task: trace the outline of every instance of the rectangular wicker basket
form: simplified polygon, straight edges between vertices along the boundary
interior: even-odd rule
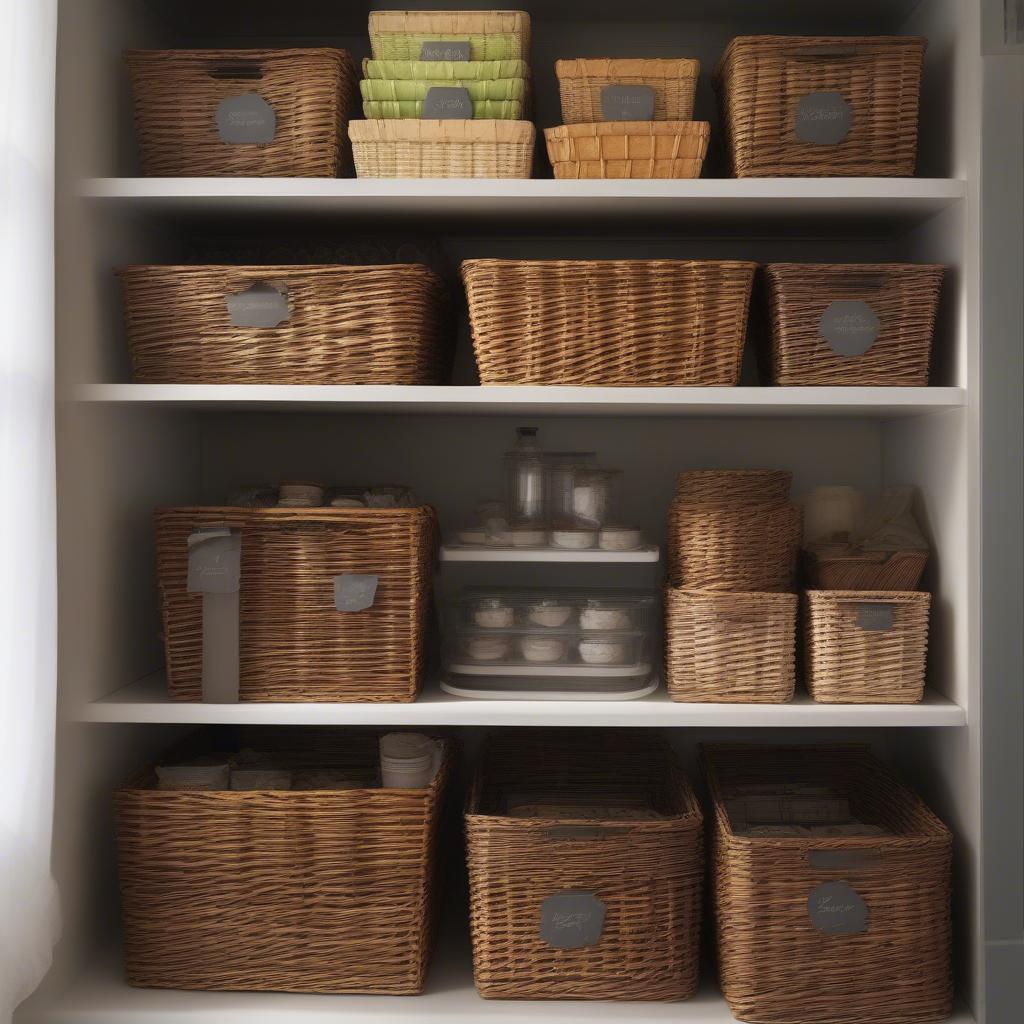
[[[343,147],[355,90],[355,68],[346,50],[326,48],[298,49],[198,50],[133,50],[125,52],[134,98],[135,124],[143,174],[151,176],[256,176],[335,177],[350,167]],[[270,142],[227,141],[219,117],[253,118],[257,114]],[[259,111],[227,109],[240,98],[259,107]]]
[[[653,121],[688,121],[692,118],[695,92],[699,73],[699,61],[694,59],[581,58],[555,60],[555,72],[558,77],[563,125],[608,121],[603,108],[602,95],[604,88],[619,86],[641,86],[652,90],[654,103]]]
[[[841,554],[823,547],[816,550],[810,549],[803,552],[804,573],[811,587],[817,590],[839,590],[912,591],[917,589],[929,558],[929,551],[925,549],[912,549],[897,551],[882,551],[844,550]]]
[[[703,864],[703,822],[698,803],[663,739],[646,732],[616,729],[603,732],[577,730],[503,733],[490,739],[468,795],[466,817],[474,971],[477,990],[485,998],[557,999],[676,1000],[691,997],[697,987]],[[636,803],[659,813],[640,820],[601,817],[600,809],[584,818],[566,817],[567,809],[544,816],[509,816],[508,801],[515,794],[541,794],[572,803]],[[574,900],[583,900],[586,919],[597,929],[564,941],[558,934],[560,911]]]
[[[732,39],[714,73],[713,82],[718,94],[734,172],[739,177],[770,176],[909,176],[914,173],[917,145],[919,92],[926,39],[900,36],[838,37],[745,36]]]
[[[436,541],[436,516],[429,506],[405,509],[191,507],[158,509],[155,515],[157,568],[161,598],[169,698],[194,702],[202,699],[203,594],[188,591],[188,538],[197,528],[220,524],[241,532],[241,571],[239,644],[241,701],[318,702],[412,702],[422,687],[424,652]],[[376,575],[376,592],[371,606],[363,611],[337,611],[333,579],[343,574]]]
[[[738,383],[754,264],[736,261],[637,260],[482,260],[463,261],[462,276],[466,287],[475,356],[482,385],[578,385],[665,386],[704,385],[733,386]]]
[[[663,179],[696,178],[700,176],[709,141],[709,123],[693,121],[608,121],[594,123],[565,125],[544,130],[547,150],[556,179]]]
[[[445,288],[440,278],[422,264],[377,266],[136,266],[119,269],[124,298],[124,314],[134,381],[141,383],[441,384],[448,367]],[[257,327],[236,304],[267,299],[277,304],[278,311]]]
[[[950,890],[953,837],[933,813],[863,746],[761,748],[733,745],[708,745],[704,751],[712,802],[712,871],[720,981],[727,1004],[737,1019],[765,1024],[922,1024],[943,1020],[952,1010]],[[754,786],[763,791],[772,784],[825,786],[848,797],[854,816],[889,833],[878,837],[753,837],[737,834],[724,804],[738,787]],[[830,917],[827,933],[814,922]],[[818,907],[835,913],[811,918]]]
[[[843,264],[839,265],[771,264],[764,267],[771,318],[771,342],[768,353],[769,380],[775,385],[860,386],[927,386],[933,334],[944,267],[937,265],[899,264]]]
[[[282,729],[269,734],[243,734],[245,744],[272,751],[277,762],[292,769],[339,770],[366,778],[366,788],[337,790],[188,791],[156,789],[152,766],[116,791],[115,810],[127,981],[136,986],[180,989],[413,994],[421,992],[434,941],[436,841],[451,752],[428,789],[381,789],[375,779],[377,735]]]
[[[379,60],[420,60],[423,44],[435,42],[470,42],[470,60],[477,61],[520,59],[528,60],[530,40],[530,19],[527,13],[520,11],[410,11],[371,11],[369,18],[369,32],[373,58]]]

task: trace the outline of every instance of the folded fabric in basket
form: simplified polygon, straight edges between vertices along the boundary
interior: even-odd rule
[[[234,791],[288,790],[292,789],[292,773],[286,769],[267,767],[253,766],[232,769],[230,779],[230,789]]]
[[[379,119],[419,118],[422,116],[424,100],[416,101],[363,101],[363,115],[370,120]],[[472,100],[473,119],[506,120],[521,120],[524,104],[518,100],[501,101],[495,100]]]
[[[157,789],[168,790],[215,791],[229,789],[229,762],[225,757],[217,755],[206,755],[181,764],[156,766]]]
[[[456,79],[460,82],[508,79],[527,79],[530,75],[529,65],[524,60],[448,61],[374,60],[365,59],[362,66],[364,79],[376,80],[427,81],[439,80],[451,85]]]
[[[851,821],[849,801],[842,796],[774,795],[735,797],[725,802],[726,809],[734,823],[746,825],[773,824],[842,824]]]
[[[365,79],[360,82],[360,92],[364,101],[395,101],[404,102],[425,100],[428,90],[434,88],[448,88],[457,87],[466,89],[473,101],[489,100],[496,101],[524,100],[528,85],[523,77],[491,80],[452,79],[448,80],[377,80]]]

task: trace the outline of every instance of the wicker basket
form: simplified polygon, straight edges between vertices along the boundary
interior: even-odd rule
[[[921,702],[924,694],[930,601],[930,594],[922,592],[868,591],[808,591],[806,595],[805,645],[806,679],[808,690],[815,701],[825,703],[907,704]]]
[[[425,100],[391,101],[365,100],[362,105],[364,117],[368,119],[420,119],[423,112]],[[472,100],[473,120],[508,120],[521,122],[524,111],[524,103],[519,100],[484,100]]]
[[[530,70],[528,63],[522,60],[466,61],[373,60],[364,59],[362,66],[364,80],[378,81],[383,80],[406,82],[429,82],[433,84],[452,84],[454,80],[463,85],[469,81],[478,82],[516,79],[529,80]]]
[[[482,385],[630,385],[653,386],[698,385],[734,386],[738,383],[754,264],[735,261],[630,260],[485,260],[464,261],[461,272],[466,286],[474,349]]]
[[[668,586],[665,595],[666,679],[670,699],[678,702],[783,703],[792,699],[794,693],[797,595],[774,593],[720,593],[682,590]]]
[[[355,92],[355,67],[345,50],[311,48],[307,49],[194,50],[126,50],[124,57],[130,71],[135,109],[135,122],[143,174],[154,176],[267,176],[334,177],[349,167],[343,148],[346,125]],[[260,117],[267,142],[225,141],[226,125],[218,126],[218,114],[223,119]],[[231,110],[229,101],[240,101],[262,109]],[[267,104],[275,116],[270,126]]]
[[[369,16],[369,32],[373,58],[380,60],[420,60],[423,44],[435,42],[470,42],[470,61],[529,59],[530,19],[525,11],[487,11],[372,11]]]
[[[435,846],[450,754],[428,790],[376,788],[377,736],[362,732],[323,734],[291,729],[242,735],[250,745],[273,750],[276,763],[295,769],[338,769],[366,780],[366,788],[341,790],[229,791],[157,790],[152,767],[118,790],[115,799],[126,974],[130,985],[176,989],[413,994],[421,992],[433,945]]]
[[[748,36],[732,39],[712,79],[718,93],[734,172],[739,177],[770,176],[911,176],[914,172],[917,145],[919,89],[926,39],[911,37],[812,37]]]
[[[394,384],[419,385],[442,383],[448,364],[445,290],[440,278],[423,265],[376,266],[134,266],[119,270],[124,294],[124,312],[134,380],[140,383]],[[271,302],[267,325],[279,316],[286,318],[272,326],[252,326],[263,302]]]
[[[897,551],[832,550],[825,546],[817,550],[811,548],[803,552],[804,574],[814,590],[836,590],[913,591],[917,589],[929,558],[929,551],[920,549]]]
[[[936,265],[895,264],[861,265],[770,264],[765,268],[772,329],[768,363],[771,383],[779,385],[860,386],[927,386],[934,325],[944,267]]]
[[[523,101],[528,93],[527,79],[520,77],[500,79],[415,79],[411,80],[397,79],[365,79],[360,82],[360,93],[364,101],[382,101],[402,103],[422,102],[432,88],[456,87],[465,88],[473,101]]]
[[[676,491],[678,499],[693,504],[707,504],[726,503],[731,506],[754,504],[780,504],[788,501],[792,480],[792,472],[783,470],[746,469],[742,470],[691,470],[680,473],[677,479]]]
[[[632,118],[610,118],[605,114],[602,98],[604,89],[616,86],[647,87],[653,94],[653,121],[688,121],[692,118],[695,92],[699,73],[699,61],[692,59],[675,59],[587,58],[555,61],[555,70],[559,84],[562,118],[564,125],[612,120],[637,120]]]
[[[644,179],[699,178],[709,139],[709,126],[707,122],[683,121],[608,121],[604,122],[566,125],[545,130],[547,149],[556,179]]]
[[[436,520],[433,510],[426,506],[412,509],[270,508],[206,507],[159,509],[155,516],[157,565],[161,596],[169,696],[172,700],[197,701],[202,698],[203,594],[187,591],[188,537],[199,527],[223,525],[241,532],[241,570],[239,652],[240,699],[244,701],[315,702],[413,702],[422,686],[423,660],[436,538]],[[371,608],[355,612],[337,611],[333,579],[344,574],[375,575],[378,583]]]
[[[383,178],[530,178],[532,173],[535,130],[533,122],[498,120],[370,120],[350,122],[349,129],[357,176]]]
[[[477,989],[484,998],[660,1000],[688,999],[697,988],[703,864],[702,815],[692,791],[661,738],[629,730],[542,732],[523,733],[513,730],[491,740],[468,797],[466,818],[474,972]],[[508,807],[515,794],[562,802],[562,808],[511,815]],[[624,803],[659,812],[644,819],[609,818],[598,805]],[[561,912],[580,913],[593,927],[554,936]],[[586,817],[565,804],[589,804]]]
[[[705,749],[713,809],[713,880],[720,981],[729,1008],[737,1019],[767,1024],[923,1024],[944,1019],[952,1010],[950,891],[952,835],[933,813],[863,746],[768,748],[711,745]],[[738,786],[826,785],[847,796],[855,817],[885,829],[888,835],[868,838],[830,837],[757,838],[736,834],[724,804]],[[840,913],[831,915],[830,935],[811,921],[811,910],[830,894]],[[856,931],[861,925],[866,908],[866,930]]]

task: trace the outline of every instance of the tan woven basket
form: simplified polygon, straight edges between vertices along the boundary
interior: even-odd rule
[[[419,60],[423,42],[468,41],[471,45],[470,61],[490,60],[529,59],[530,19],[526,12],[497,10],[471,11],[389,11],[370,11],[368,25],[372,51],[374,59]]]
[[[848,746],[767,748],[711,745],[704,749],[713,809],[712,870],[720,982],[728,1006],[737,1019],[767,1024],[924,1024],[945,1019],[952,1011],[950,890],[952,834],[922,802],[864,747]],[[867,838],[835,837],[754,838],[736,834],[724,804],[738,787],[773,785],[825,785],[848,797],[854,816],[891,834]],[[811,921],[810,909],[831,897],[833,932],[860,925],[854,918],[861,905],[866,909],[866,931],[825,934]]]
[[[658,179],[699,177],[708,145],[709,126],[707,122],[681,121],[608,121],[593,123],[575,124],[545,129],[547,149],[556,179]]]
[[[764,176],[911,176],[914,172],[917,145],[919,89],[926,39],[911,37],[813,37],[748,36],[732,39],[712,78],[719,97],[734,173],[739,177]]]
[[[486,260],[466,260],[461,267],[467,293],[473,344],[482,385],[629,385],[652,386],[697,385],[733,386],[738,383],[754,264],[736,261],[629,260]]]
[[[134,380],[141,383],[439,384],[447,369],[446,295],[442,281],[423,265],[384,266],[136,266],[121,269],[125,319]],[[232,302],[259,301],[267,295],[280,305],[285,319],[273,326],[247,326],[253,321],[232,312]]]
[[[769,360],[770,381],[776,385],[865,386],[927,386],[933,332],[944,267],[935,265],[895,264],[810,265],[806,264],[769,264],[765,269],[772,327]]]
[[[535,130],[533,122],[498,120],[449,120],[380,119],[350,122],[349,129],[357,177],[378,178],[530,178],[532,173]]]
[[[685,470],[677,476],[676,494],[679,499],[688,503],[713,504],[721,502],[731,506],[753,504],[777,504],[788,502],[793,472],[784,470],[746,469],[740,470]]]
[[[693,793],[662,739],[647,732],[614,729],[603,732],[507,732],[491,740],[468,796],[466,818],[474,972],[477,990],[486,998],[555,999],[676,1000],[693,996],[697,986],[703,865],[702,815]],[[562,901],[582,898],[586,915],[593,924],[603,911],[603,924],[572,946],[549,941]],[[508,805],[515,793],[560,801],[564,807],[542,816],[509,816]],[[595,805],[623,803],[659,812],[642,820],[603,817]],[[585,817],[567,817],[569,804],[582,802],[595,809]]]
[[[696,59],[676,59],[588,58],[555,60],[555,70],[559,83],[562,117],[564,125],[608,120],[603,109],[602,94],[604,89],[611,86],[644,86],[653,92],[654,106],[653,121],[691,121],[700,64]]]
[[[303,729],[243,736],[249,744],[274,752],[275,762],[292,769],[337,769],[364,779],[367,788],[340,790],[228,791],[157,790],[151,767],[116,792],[115,802],[126,977],[130,985],[176,989],[415,994],[421,992],[433,945],[434,877],[438,824],[448,776],[450,753],[429,789],[376,788],[377,735],[364,732],[310,734]]]
[[[832,553],[824,549],[818,550],[805,550],[803,554],[804,570],[810,584],[816,590],[840,590],[913,591],[917,589],[929,558],[928,550],[882,551],[858,551],[854,553]]]
[[[794,694],[797,598],[795,594],[769,593],[720,593],[682,590],[669,586],[665,593],[666,679],[670,699],[677,702],[782,703],[791,700]]]
[[[807,687],[814,701],[825,703],[859,703],[904,704],[921,702],[924,694],[930,602],[930,594],[922,592],[868,591],[807,591],[806,597],[805,650]]]
[[[436,538],[436,516],[429,506],[409,509],[273,508],[206,507],[158,509],[155,515],[157,567],[161,595],[169,697],[173,700],[202,700],[203,594],[187,591],[188,536],[198,528],[220,524],[241,532],[241,575],[239,645],[241,701],[319,702],[412,702],[422,687],[424,649]],[[335,608],[334,577],[345,574],[376,575],[377,587],[372,606],[362,612],[340,612]]]
[[[132,50],[124,53],[131,77],[142,172],[151,176],[266,176],[335,177],[349,167],[343,148],[346,124],[355,94],[355,68],[347,52],[335,48],[299,49],[199,50]],[[224,101],[251,94],[263,100],[274,112],[273,140],[262,144],[224,142],[218,128],[218,110]]]

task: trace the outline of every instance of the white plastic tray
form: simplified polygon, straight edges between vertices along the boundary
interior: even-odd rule
[[[626,701],[645,697],[656,691],[660,682],[657,675],[635,680],[572,679],[545,677],[514,678],[510,677],[478,677],[464,678],[448,674],[441,679],[440,686],[443,691],[454,696],[471,699],[495,700],[593,701]]]

